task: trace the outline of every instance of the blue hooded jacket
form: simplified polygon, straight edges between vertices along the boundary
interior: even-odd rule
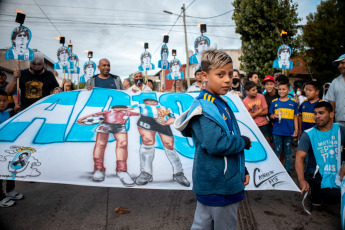
[[[195,99],[190,108],[179,117],[175,122],[174,127],[187,137],[192,137],[195,145],[195,152],[193,168],[193,191],[199,195],[209,195],[213,194],[226,195],[232,195],[240,192],[244,190],[245,163],[244,154],[245,142],[241,136],[240,131],[233,112],[229,110],[234,126],[234,135],[230,134],[228,127],[218,110],[217,106],[211,102],[203,99],[199,100]]]

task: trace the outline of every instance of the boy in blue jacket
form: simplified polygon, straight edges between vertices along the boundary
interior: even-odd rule
[[[250,149],[251,143],[249,138],[241,135],[236,119],[232,111],[226,102],[219,96],[227,93],[232,83],[233,66],[231,57],[223,51],[215,50],[209,50],[202,53],[201,67],[203,79],[206,83],[205,88],[193,102],[190,108],[175,121],[175,128],[180,131],[187,137],[192,137],[195,145],[195,152],[192,177],[193,177],[193,191],[196,193],[197,203],[192,229],[236,229],[237,221],[237,212],[239,201],[243,200],[244,196],[244,186],[249,183],[249,176],[245,169],[244,149]]]

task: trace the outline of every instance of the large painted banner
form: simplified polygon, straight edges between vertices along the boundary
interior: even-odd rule
[[[148,188],[153,189],[192,189],[192,171],[194,152],[194,147],[192,139],[183,137],[173,126],[174,120],[188,109],[197,93],[186,94],[182,93],[135,93],[107,89],[95,88],[91,91],[81,90],[55,94],[42,99],[0,126],[0,179],[60,183],[95,186]],[[236,115],[242,134],[248,136],[252,141],[252,148],[245,152],[246,166],[250,174],[250,183],[246,190],[265,190],[269,189],[299,191],[297,187],[283,167],[262,135],[237,95],[228,93],[224,97]]]

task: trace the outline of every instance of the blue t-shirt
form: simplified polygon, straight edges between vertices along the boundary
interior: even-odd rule
[[[281,113],[281,118],[280,123],[278,118],[274,120],[273,129],[272,134],[282,136],[289,136],[293,135],[295,127],[294,126],[294,115],[298,115],[298,106],[295,100],[290,98],[286,101],[282,101],[278,98],[273,100],[268,113],[272,114],[276,113],[277,114]]]
[[[115,82],[113,78],[113,77],[110,76],[106,79],[102,79],[98,77],[100,76],[96,76],[95,79],[95,87],[101,88],[116,89],[117,89],[116,84],[115,86]]]
[[[228,112],[231,110],[229,106],[222,98],[211,93],[205,89],[204,88],[197,98],[198,99],[204,99],[209,101],[213,103],[217,106],[219,112],[222,116],[224,120],[225,120],[231,135],[234,135],[235,130],[230,113]],[[196,194],[196,197],[199,202],[205,205],[210,206],[225,206],[231,204],[236,203],[244,199],[244,193],[243,191],[239,192],[239,193],[231,195],[220,195],[216,194],[208,195],[200,195]]]
[[[0,111],[0,124],[4,122],[5,121],[10,118],[10,114],[6,111]]]
[[[309,100],[306,100],[300,105],[299,110],[299,115],[303,116],[302,117],[302,130],[301,128],[302,133],[306,130],[314,126],[315,126],[314,114],[314,110],[315,106],[318,102],[322,101],[320,98],[319,100],[311,104]]]

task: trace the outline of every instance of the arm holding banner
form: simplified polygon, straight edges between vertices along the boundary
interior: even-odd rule
[[[10,95],[14,94],[16,92],[17,88],[17,80],[20,76],[21,75],[21,71],[19,70],[15,70],[13,74],[14,78],[7,86],[6,88],[6,92]]]

